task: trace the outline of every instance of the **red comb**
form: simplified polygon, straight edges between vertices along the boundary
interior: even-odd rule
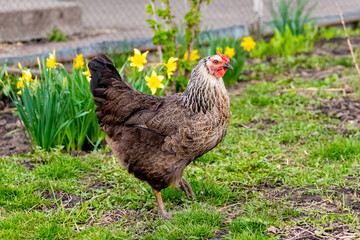
[[[226,63],[229,63],[230,61],[230,59],[225,55],[218,52],[217,51],[217,55],[221,57]]]

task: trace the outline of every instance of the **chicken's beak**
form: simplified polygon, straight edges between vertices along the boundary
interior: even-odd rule
[[[223,68],[228,69],[234,70],[233,69],[233,68],[229,63],[225,63],[225,66],[224,64]]]

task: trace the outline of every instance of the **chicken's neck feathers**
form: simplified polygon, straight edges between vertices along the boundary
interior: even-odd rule
[[[188,85],[183,95],[183,101],[185,106],[189,108],[193,112],[201,112],[205,113],[211,110],[215,107],[221,107],[225,97],[227,100],[227,92],[222,78],[217,78],[214,76],[209,74],[205,64],[204,58],[193,70],[190,77]]]

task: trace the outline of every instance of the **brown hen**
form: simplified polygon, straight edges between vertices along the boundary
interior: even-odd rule
[[[151,186],[155,195],[160,214],[167,219],[171,214],[165,211],[160,192],[163,189],[171,185],[176,187],[180,185],[187,197],[194,197],[191,186],[183,177],[184,168],[193,160],[203,155],[218,145],[225,136],[228,126],[230,115],[229,99],[222,78],[228,68],[233,69],[225,55],[219,54],[202,58],[193,70],[185,92],[163,97],[153,96],[139,92],[121,78],[112,61],[104,55],[99,55],[89,62],[89,67],[91,74],[91,90],[96,106],[96,114],[102,130],[107,133],[107,142],[115,155],[125,169],[139,179],[148,182]]]

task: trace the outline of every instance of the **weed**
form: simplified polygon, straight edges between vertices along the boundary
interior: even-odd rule
[[[51,32],[47,33],[47,39],[48,37],[49,41],[54,42],[63,42],[67,41],[67,38],[63,31],[62,31],[56,26],[54,26]]]

